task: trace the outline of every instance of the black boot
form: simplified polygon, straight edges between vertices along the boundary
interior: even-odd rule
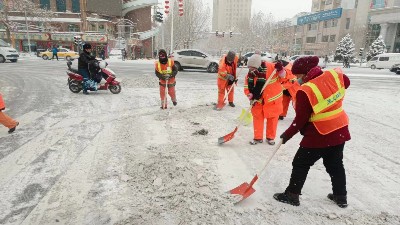
[[[17,122],[16,126],[12,128],[10,128],[8,132],[9,134],[13,133],[16,129],[16,128],[19,124],[19,122]]]
[[[347,201],[347,196],[345,195],[334,195],[330,193],[327,197],[334,202],[340,207],[342,208],[346,208],[348,206]]]
[[[229,106],[234,107],[235,107],[235,104],[233,102],[229,102]]]
[[[263,140],[261,139],[253,139],[253,141],[248,142],[252,145],[255,145],[259,143],[263,143]]]
[[[284,118],[284,116],[279,116],[279,120],[283,120]]]
[[[294,194],[290,192],[286,191],[283,193],[277,193],[273,196],[277,201],[281,202],[295,206],[299,206],[300,205],[299,198],[299,194]]]
[[[177,104],[177,102],[175,101],[173,101],[173,105],[176,106]]]
[[[268,139],[266,139],[268,144],[271,145],[275,145],[275,141],[272,139],[266,138]]]

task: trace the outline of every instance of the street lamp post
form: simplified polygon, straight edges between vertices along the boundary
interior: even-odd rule
[[[174,48],[173,43],[173,33],[174,29],[173,31],[174,23],[174,8],[173,10],[174,1],[170,2],[172,3],[171,6],[171,42],[170,53],[172,53]]]
[[[27,20],[27,11],[25,6],[24,10],[25,8],[25,17],[26,29],[28,44],[28,51],[30,55],[31,53],[31,46],[30,41],[29,28]]]

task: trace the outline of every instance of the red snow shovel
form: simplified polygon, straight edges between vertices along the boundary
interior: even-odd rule
[[[243,183],[237,187],[229,191],[231,193],[229,194],[237,195],[241,195],[241,199],[233,204],[237,204],[247,198],[255,192],[255,190],[253,187],[254,183],[258,180],[258,176],[262,174],[262,173],[266,168],[270,162],[271,160],[279,149],[282,143],[282,139],[280,139],[280,140],[271,156],[270,157],[267,161],[263,168],[260,172],[256,174],[249,184],[246,182]]]
[[[238,129],[242,123],[245,117],[243,117],[239,120],[238,124],[233,131],[227,134],[226,135],[219,138],[218,139],[218,144],[222,144],[229,141],[234,138],[234,136]],[[276,73],[276,69],[275,69],[264,85],[261,90],[261,94],[269,83],[271,79]],[[245,114],[245,115],[249,113],[253,106],[256,101],[254,100],[252,100],[250,106],[247,110]]]

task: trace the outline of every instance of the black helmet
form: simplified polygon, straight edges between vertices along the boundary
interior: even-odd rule
[[[92,49],[92,48],[91,44],[87,43],[86,42],[83,46],[84,51],[86,49]]]

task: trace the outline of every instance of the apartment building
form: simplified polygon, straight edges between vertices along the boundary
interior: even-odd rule
[[[298,51],[302,54],[319,55],[321,56],[334,54],[336,48],[341,39],[347,34],[350,34],[355,44],[356,51],[366,46],[366,38],[368,30],[368,13],[370,5],[368,1],[350,0],[313,0],[310,14],[305,16],[299,17],[297,21],[294,43],[301,44],[300,51]]]
[[[400,53],[400,0],[373,0],[371,3],[370,17],[371,31],[375,34],[371,39],[371,41],[379,35],[382,36],[386,44],[388,52]]]
[[[248,25],[251,18],[251,12],[252,0],[213,0],[213,12],[212,27],[213,31],[219,31],[227,33],[230,31],[235,31],[245,23]]]

